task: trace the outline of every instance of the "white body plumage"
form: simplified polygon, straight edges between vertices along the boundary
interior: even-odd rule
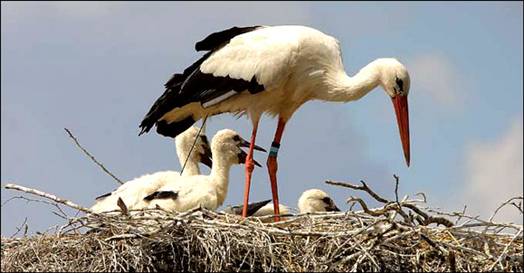
[[[125,183],[115,190],[110,195],[99,200],[90,209],[97,213],[118,210],[119,208],[117,204],[118,198],[121,198],[128,209],[141,209],[144,205],[142,201],[144,197],[156,191],[157,189],[180,176],[180,173],[175,171],[161,171],[151,174],[146,174]],[[187,176],[200,174],[199,164],[207,153],[208,143],[198,136],[199,129],[195,127],[191,127],[175,139],[180,165],[183,166],[187,158],[186,166],[182,175]],[[196,138],[196,144],[188,159],[188,156],[191,148]]]
[[[244,163],[246,153],[240,149],[240,146],[249,144],[245,140],[241,139],[235,131],[227,129],[223,129],[214,136],[211,143],[211,148],[213,159],[213,165],[210,175],[200,175],[177,177],[171,180],[156,191],[161,192],[172,192],[176,193],[176,197],[172,198],[152,199],[147,206],[154,209],[158,206],[165,210],[181,212],[189,210],[200,206],[210,210],[214,210],[222,205],[227,195],[229,180],[229,172],[232,165]]]

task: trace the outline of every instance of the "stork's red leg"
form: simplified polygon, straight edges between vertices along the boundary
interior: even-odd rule
[[[246,176],[244,196],[244,201],[243,205],[242,216],[243,218],[247,217],[247,210],[248,206],[249,198],[250,187],[252,174],[254,167],[253,154],[255,142],[257,131],[258,125],[258,121],[255,121],[253,126],[252,134],[250,144],[249,151],[246,160],[245,164],[246,166]]]
[[[277,159],[278,150],[280,146],[281,139],[285,126],[286,122],[283,118],[279,118],[277,128],[273,142],[270,151],[267,162],[267,165],[270,178],[272,193],[274,209],[274,214],[279,215],[280,213],[279,208],[279,204],[277,182],[277,178],[276,173],[278,168]],[[275,221],[279,221],[281,217],[275,216]]]

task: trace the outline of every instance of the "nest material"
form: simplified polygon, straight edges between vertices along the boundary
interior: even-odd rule
[[[350,197],[347,201],[352,204],[349,212],[293,215],[284,215],[281,222],[265,223],[271,216],[243,219],[238,216],[199,208],[183,213],[171,213],[160,209],[131,211],[121,202],[119,211],[97,214],[72,202],[41,191],[13,184],[7,184],[4,188],[17,190],[53,200],[47,204],[57,207],[68,223],[54,232],[29,237],[1,239],[1,271],[264,271],[460,271],[467,272],[500,271],[522,272],[524,267],[523,250],[523,226],[510,223],[497,223],[492,220],[502,207],[513,206],[522,214],[522,197],[513,197],[499,206],[488,220],[468,216],[465,211],[449,213],[425,207],[426,199],[424,194],[419,194],[422,199],[411,199],[407,196],[400,201],[398,195],[398,178],[396,175],[395,200],[389,200],[378,195],[362,180],[360,185],[329,181],[325,183],[367,193],[382,206],[371,210],[362,198]],[[81,217],[67,217],[58,204],[67,206],[88,213]],[[363,210],[353,211],[354,204],[359,204]]]
[[[13,239],[2,238],[1,245],[2,254],[1,271],[248,271],[490,271],[523,271],[522,253],[523,249],[522,227],[512,234],[497,234],[497,230],[511,228],[512,226],[475,222],[452,227],[433,227],[421,225],[408,225],[387,214],[372,216],[364,211],[291,216],[282,222],[266,224],[256,219],[244,220],[237,216],[199,209],[181,214],[174,214],[159,210],[144,211],[132,217],[120,214],[90,215],[73,219],[57,233]],[[485,231],[475,231],[473,226],[483,226]],[[81,230],[87,227],[91,230],[86,233]]]

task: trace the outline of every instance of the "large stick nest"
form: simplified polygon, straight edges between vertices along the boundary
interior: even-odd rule
[[[183,213],[169,213],[160,209],[131,212],[124,208],[119,211],[68,218],[68,223],[52,233],[19,238],[1,238],[1,271],[249,271],[489,271],[523,271],[523,225],[497,223],[468,216],[464,212],[447,213],[422,207],[425,200],[407,199],[389,201],[375,194],[362,182],[361,186],[339,183],[339,185],[368,192],[384,206],[371,210],[362,199],[351,197],[349,202],[361,205],[364,210],[335,213],[325,213],[302,215],[290,215],[283,221],[275,223],[263,223],[261,218],[243,219],[239,216],[199,209]],[[521,203],[518,208],[522,214]],[[519,197],[511,200],[523,200]]]

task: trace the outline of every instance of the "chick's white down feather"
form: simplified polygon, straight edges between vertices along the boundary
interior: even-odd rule
[[[319,189],[310,189],[303,192],[298,201],[299,212],[302,213],[327,212],[330,208],[330,205],[325,202],[325,198],[329,198],[332,203],[332,200],[327,193]],[[332,205],[334,206],[334,202]]]
[[[156,191],[157,189],[180,176],[180,173],[175,171],[161,171],[151,174],[146,174],[125,183],[115,190],[109,196],[97,201],[91,208],[91,210],[98,213],[119,210],[117,202],[120,197],[128,209],[139,209],[143,207],[143,198]],[[198,165],[205,148],[208,144],[198,137],[199,128],[193,126],[175,138],[180,165],[182,167],[186,159],[188,159],[183,174],[185,176],[200,174],[200,170]],[[196,142],[190,157],[187,157],[196,137]]]
[[[334,203],[330,205],[325,202],[324,200],[326,197],[332,200],[327,193],[321,190],[317,189],[310,189],[303,192],[300,197],[298,201],[298,209],[299,213],[306,213],[325,212],[331,210],[336,206]],[[254,213],[250,216],[258,217],[274,215],[274,209],[272,203],[268,203],[260,208]],[[294,209],[282,204],[279,204],[280,211],[280,215],[290,214]],[[274,218],[266,218],[261,220],[264,222],[272,222]],[[226,208],[225,213],[235,213],[230,208]],[[280,219],[285,220],[285,217]]]
[[[213,165],[210,175],[199,175],[183,177],[178,177],[170,181],[158,189],[158,191],[172,191],[177,193],[176,198],[158,199],[154,199],[150,201],[148,207],[153,208],[159,207],[165,210],[183,212],[200,206],[212,210],[214,210],[223,204],[227,194],[229,179],[229,171],[232,165],[239,164],[239,154],[244,153],[239,147],[240,141],[234,139],[238,135],[234,130],[224,129],[216,133],[212,140],[211,146],[213,161]]]

